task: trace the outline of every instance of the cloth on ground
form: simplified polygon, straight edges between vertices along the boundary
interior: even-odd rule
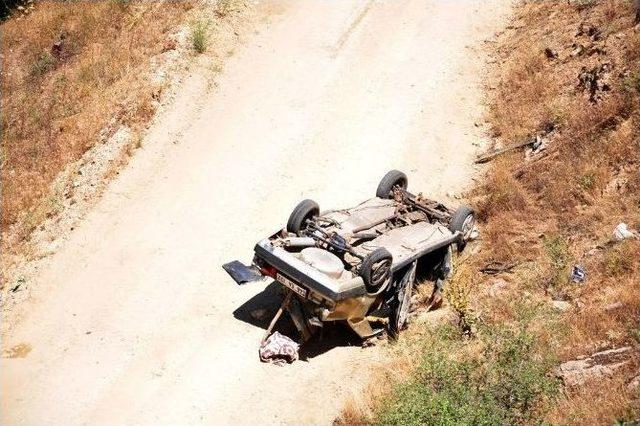
[[[283,335],[276,331],[263,342],[259,349],[259,354],[261,362],[267,362],[279,365],[283,365],[286,363],[292,363],[298,359],[299,344],[288,337]]]

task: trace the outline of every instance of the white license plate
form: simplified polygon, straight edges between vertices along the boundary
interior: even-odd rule
[[[289,279],[278,273],[276,276],[276,280],[293,291],[297,294],[304,298],[306,298],[307,294],[307,290],[300,286],[295,283]]]

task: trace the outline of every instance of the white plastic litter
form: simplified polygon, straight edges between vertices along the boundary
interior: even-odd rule
[[[474,227],[470,233],[469,236],[469,240],[476,240],[479,236],[479,229],[475,225]]]
[[[618,241],[622,241],[626,239],[633,238],[639,238],[638,233],[628,229],[627,224],[623,223],[619,223],[614,230],[613,235],[614,240]]]

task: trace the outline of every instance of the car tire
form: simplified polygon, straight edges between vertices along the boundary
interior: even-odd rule
[[[384,248],[378,248],[367,255],[363,260],[360,266],[360,274],[363,279],[368,292],[371,293],[377,293],[387,281],[391,275],[392,256],[390,252]]]
[[[461,240],[458,244],[458,251],[462,251],[469,240],[475,224],[475,214],[472,208],[466,205],[462,205],[452,215],[449,226],[450,232],[461,232],[462,236]]]
[[[408,186],[408,179],[406,175],[402,172],[397,170],[391,170],[383,177],[378,186],[376,192],[376,197],[385,199],[389,199],[393,198],[393,189],[395,186],[399,186],[403,189],[406,190]]]
[[[287,231],[299,235],[302,230],[306,227],[305,225],[307,220],[312,218],[318,216],[320,211],[319,206],[314,200],[307,199],[300,202],[293,210],[288,220],[286,227]]]

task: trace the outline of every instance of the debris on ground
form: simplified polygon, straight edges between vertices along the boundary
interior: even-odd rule
[[[552,303],[553,308],[559,311],[564,312],[570,310],[572,307],[571,303],[561,300],[553,300]]]
[[[618,172],[609,182],[605,187],[604,192],[605,195],[621,195],[628,191],[629,187],[629,177],[623,172]]]
[[[556,124],[552,122],[547,122],[542,127],[542,129],[537,132],[532,136],[528,137],[520,142],[509,145],[505,147],[493,149],[479,155],[473,163],[480,164],[485,163],[503,154],[522,147],[530,147],[530,151],[534,154],[545,150],[547,146],[548,138],[556,129]]]
[[[557,59],[559,55],[558,55],[557,51],[554,50],[548,47],[546,48],[545,48],[544,52],[546,56],[549,60],[553,60]]]
[[[623,303],[618,301],[605,306],[604,309],[605,312],[610,312],[621,308],[624,306]]]
[[[478,164],[482,164],[487,162],[503,154],[522,147],[531,146],[535,144],[537,138],[528,138],[520,142],[513,144],[509,145],[505,147],[492,150],[478,156],[474,162],[474,163]]]
[[[590,69],[583,66],[578,76],[578,88],[588,92],[589,96],[589,101],[596,104],[602,97],[602,92],[606,92],[611,90],[609,79],[612,66],[610,63],[603,63]]]
[[[296,361],[299,357],[299,344],[288,337],[283,335],[276,331],[263,342],[259,349],[260,361],[271,363],[278,365],[282,365]]]
[[[536,141],[532,144],[530,148],[525,151],[525,161],[531,161],[534,157],[534,156],[546,150],[548,145],[548,139],[544,138],[539,135],[536,135]]]
[[[566,386],[578,386],[583,384],[588,380],[610,376],[618,369],[628,364],[633,354],[632,348],[628,346],[624,347],[598,352],[586,358],[573,360],[562,363],[556,370],[556,375],[561,378]]]
[[[583,45],[582,44],[574,43],[571,47],[571,51],[570,55],[573,57],[581,56],[584,52],[585,49]]]
[[[626,223],[619,223],[616,227],[613,232],[613,237],[615,241],[622,241],[626,239],[630,239],[634,238],[636,239],[640,239],[640,235],[637,231],[629,230]]]
[[[586,271],[584,267],[584,266],[579,265],[575,265],[572,270],[571,274],[571,278],[572,282],[577,283],[582,283],[585,281],[586,277]]]
[[[491,261],[484,266],[480,271],[481,272],[488,275],[495,275],[499,273],[505,272],[509,272],[519,264],[517,263],[508,263],[500,261]]]

